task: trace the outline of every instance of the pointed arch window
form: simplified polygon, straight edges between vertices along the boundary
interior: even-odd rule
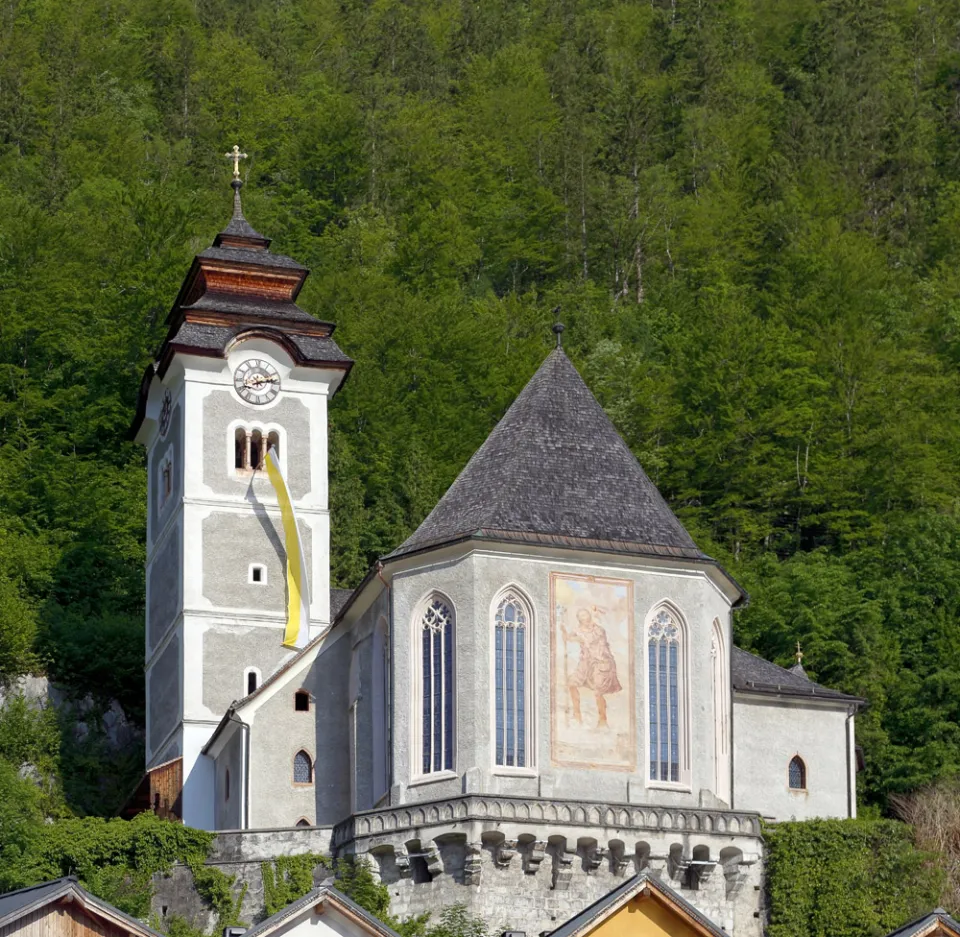
[[[799,755],[795,755],[790,761],[788,769],[788,781],[790,790],[806,790],[807,785],[806,776],[806,768],[805,763]]]
[[[531,639],[529,604],[511,589],[503,594],[496,606],[494,620],[495,762],[498,766],[523,768],[528,766],[528,670]]]
[[[648,706],[649,776],[651,781],[670,784],[683,782],[683,756],[686,740],[685,728],[683,631],[679,618],[667,608],[659,608],[648,627]]]
[[[444,599],[436,596],[429,600],[419,618],[420,700],[421,721],[420,744],[420,767],[424,775],[453,769],[454,725],[453,691],[454,617],[449,605]]]
[[[313,778],[313,766],[312,761],[308,753],[303,750],[299,750],[294,757],[294,775],[293,779],[295,784],[302,785],[312,784]]]

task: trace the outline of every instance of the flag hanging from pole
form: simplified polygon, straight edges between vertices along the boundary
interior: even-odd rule
[[[287,587],[288,597],[287,620],[282,644],[287,647],[299,649],[307,644],[309,637],[310,603],[306,565],[299,529],[293,505],[275,447],[270,446],[265,461],[268,477],[276,493],[280,509],[285,542]]]

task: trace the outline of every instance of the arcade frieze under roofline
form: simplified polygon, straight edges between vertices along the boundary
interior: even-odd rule
[[[518,837],[539,828],[576,829],[576,839],[593,838],[599,841],[623,839],[623,834],[654,832],[669,834],[708,834],[712,836],[754,840],[756,851],[760,851],[761,819],[759,813],[708,808],[678,808],[648,805],[565,800],[561,799],[470,795],[359,812],[333,827],[331,846],[335,852],[367,852],[375,839],[385,836],[392,841],[397,833],[429,831],[431,840],[443,835],[473,832],[515,832]]]

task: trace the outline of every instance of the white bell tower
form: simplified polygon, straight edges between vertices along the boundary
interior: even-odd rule
[[[146,670],[147,776],[141,788],[153,808],[199,828],[213,829],[214,773],[202,749],[232,702],[249,694],[294,653],[280,645],[287,614],[284,539],[276,498],[262,466],[268,444],[277,448],[297,512],[310,582],[310,638],[322,633],[330,624],[327,405],[353,364],[332,340],[333,325],[313,319],[294,302],[309,272],[292,259],[269,251],[270,242],[246,223],[240,206],[239,149],[234,147],[234,216],[209,248],[196,257],[169,316],[167,339],[143,379],[133,433],[147,450],[148,473]]]

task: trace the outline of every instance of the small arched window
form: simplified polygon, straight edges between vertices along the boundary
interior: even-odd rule
[[[655,782],[678,783],[682,781],[682,753],[685,745],[683,656],[681,644],[683,633],[679,620],[667,607],[661,607],[654,615],[648,627],[648,697],[649,715],[648,724],[650,755],[649,778]]]
[[[256,691],[257,687],[257,676],[256,672],[251,670],[247,674],[247,684],[246,689],[248,695]]]
[[[235,430],[234,449],[234,463],[236,469],[242,470],[248,467],[248,460],[246,443],[247,439],[247,434],[244,428],[240,427]]]
[[[298,828],[307,828],[312,825],[309,820],[305,818],[301,818],[297,821],[296,826]]]
[[[453,700],[454,684],[453,670],[454,638],[454,622],[452,610],[443,599],[435,596],[428,601],[418,621],[419,640],[421,733],[420,737],[422,774],[453,770],[454,724]]]
[[[788,769],[788,781],[790,790],[806,790],[807,785],[806,778],[806,767],[804,761],[799,755],[795,755],[790,761]]]
[[[294,761],[294,784],[311,784],[313,779],[313,766],[310,756],[303,750],[299,750],[295,756]]]
[[[277,457],[279,458],[280,450],[280,445],[279,432],[273,431],[267,435],[267,441],[266,450],[274,449]],[[265,451],[264,456],[265,458],[266,453]]]
[[[230,777],[230,773],[229,769],[226,769],[225,774],[224,787],[225,801],[229,801],[230,797],[231,790]]]
[[[310,694],[305,690],[300,690],[295,693],[295,711],[300,712],[308,712],[310,708]]]
[[[527,605],[514,591],[507,591],[495,607],[494,624],[495,746],[495,762],[498,766],[523,767],[527,766],[527,671],[530,640],[529,631],[529,614]]]

